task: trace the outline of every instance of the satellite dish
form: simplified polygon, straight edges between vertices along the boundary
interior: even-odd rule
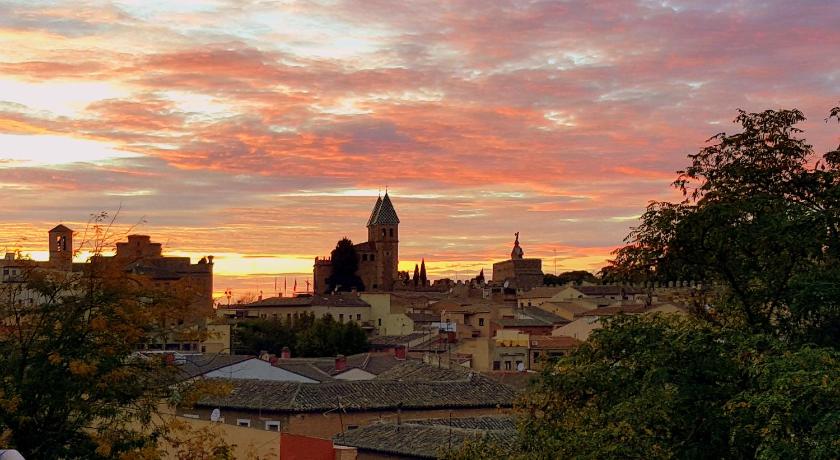
[[[213,422],[217,422],[220,420],[221,416],[220,410],[217,408],[212,411],[212,412],[210,416],[210,420]]]
[[[521,362],[517,364],[517,371],[519,372],[523,372],[525,371],[525,367],[523,363]]]

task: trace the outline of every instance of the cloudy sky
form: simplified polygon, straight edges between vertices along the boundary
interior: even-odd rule
[[[315,256],[327,254],[338,238],[365,239],[364,223],[379,191],[387,186],[401,219],[401,267],[406,269],[425,256],[432,276],[469,277],[508,255],[514,231],[520,231],[526,256],[543,257],[545,271],[599,268],[650,200],[677,198],[667,183],[712,134],[730,129],[736,109],[799,108],[810,118],[804,129],[818,152],[837,146],[839,128],[823,121],[840,96],[840,9],[835,1],[487,1],[369,1],[151,0],[46,2],[4,0],[0,10],[0,249],[21,249],[40,259],[46,255],[46,230],[61,222],[79,231],[93,212],[121,210],[118,222],[165,244],[167,253],[195,257],[216,254],[216,291],[272,290],[275,275],[303,283]]]

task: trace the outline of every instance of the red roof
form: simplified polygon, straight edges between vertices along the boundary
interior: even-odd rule
[[[579,345],[582,342],[572,337],[566,336],[538,336],[532,335],[530,338],[530,342],[531,348],[542,349],[564,349],[573,348]]]

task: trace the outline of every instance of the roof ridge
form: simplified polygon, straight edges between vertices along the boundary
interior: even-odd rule
[[[290,407],[295,407],[296,403],[296,399],[301,389],[303,384],[302,382],[298,382],[294,393],[290,399]]]

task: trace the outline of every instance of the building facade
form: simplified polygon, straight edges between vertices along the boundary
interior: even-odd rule
[[[128,235],[127,241],[116,243],[116,250],[113,256],[96,255],[97,260],[105,266],[124,272],[135,282],[146,289],[162,292],[174,299],[176,303],[172,318],[162,319],[165,327],[188,325],[184,327],[171,327],[182,331],[148,343],[144,346],[151,350],[172,350],[201,351],[206,334],[207,318],[213,315],[212,305],[213,277],[213,256],[204,257],[197,263],[192,263],[190,257],[171,257],[162,255],[162,244],[152,242],[150,237],[145,235]],[[48,231],[49,260],[45,261],[19,260],[14,253],[7,254],[0,262],[4,282],[14,281],[16,276],[21,276],[25,269],[47,270],[53,273],[69,276],[83,271],[89,262],[74,262],[73,230],[63,225],[59,225]]]

